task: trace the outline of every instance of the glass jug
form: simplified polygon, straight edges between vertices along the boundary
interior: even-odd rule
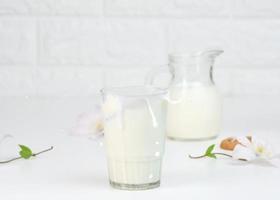
[[[167,114],[167,135],[170,139],[179,140],[201,140],[214,138],[219,134],[221,127],[222,104],[220,95],[215,86],[213,79],[213,66],[215,58],[223,52],[222,50],[209,50],[188,54],[169,54],[169,73],[171,73],[171,81],[169,87]],[[164,71],[155,71],[150,73],[147,79],[147,84],[153,84],[156,76]]]
[[[103,98],[102,110],[104,117],[104,133],[107,156],[109,177],[111,186],[118,189],[133,190],[141,190],[154,188],[160,186],[161,164],[163,155],[166,132],[165,122],[166,118],[166,95],[167,91],[153,87],[145,86],[132,86],[128,87],[114,87],[101,90]]]

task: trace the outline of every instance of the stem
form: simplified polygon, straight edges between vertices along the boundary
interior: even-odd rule
[[[198,159],[202,158],[207,157],[207,155],[195,156],[189,155],[189,158],[194,159]],[[219,155],[226,156],[232,158],[232,156],[228,154],[217,152],[211,154],[215,155]],[[237,160],[244,161],[248,161],[245,159],[240,158],[240,159]]]
[[[206,157],[206,155],[196,156],[189,155],[189,158],[194,159],[198,159]]]
[[[0,161],[0,164],[4,164],[9,163],[16,160],[24,158],[20,156],[18,157],[17,157],[4,161]],[[44,150],[37,153],[32,154],[33,158],[34,157],[38,155],[49,151],[53,149],[53,146],[52,146],[49,148]]]
[[[3,164],[11,162],[22,158],[21,156],[19,157],[13,158],[9,160],[4,161],[0,161],[0,164]]]
[[[231,155],[223,153],[221,153],[217,152],[212,154],[217,155],[221,155],[229,157],[233,157]]]
[[[38,155],[49,151],[53,149],[53,146],[52,146],[49,148],[34,154],[31,156],[35,156],[34,157]]]
[[[207,155],[195,156],[189,155],[189,158],[193,159],[197,159],[207,157]],[[217,153],[211,153],[214,155],[221,155],[229,157],[233,157],[231,155],[223,153],[215,152]]]

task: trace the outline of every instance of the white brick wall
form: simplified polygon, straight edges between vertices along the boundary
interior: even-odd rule
[[[0,20],[0,64],[5,66],[8,65],[23,65],[21,64],[31,65],[35,64],[36,58],[36,29],[34,20],[30,19],[23,19],[11,17],[12,18],[5,17],[1,17]]]
[[[98,16],[102,15],[103,11],[103,0],[1,0],[0,5],[0,14],[21,15],[33,16],[52,15],[94,15]]]
[[[143,17],[147,16],[170,17],[184,17],[182,16],[193,17],[226,16],[228,13],[228,0],[199,0],[201,1],[193,0],[132,0],[134,1],[128,0],[105,0],[105,14],[109,16],[143,16]]]
[[[164,63],[166,56],[166,39],[163,27],[159,22],[151,20],[131,20],[91,19],[71,18],[69,19],[54,19],[40,20],[39,37],[39,63],[43,65],[70,65],[143,65],[158,65]]]
[[[280,1],[276,0],[183,0],[42,0],[0,0],[0,96],[86,96],[96,94],[102,86],[137,84],[143,83],[145,75],[149,70],[167,64],[167,53],[173,51],[190,51],[215,46],[223,48],[225,52],[217,61],[215,68],[215,80],[224,95],[231,96],[265,95],[270,96],[280,96]]]

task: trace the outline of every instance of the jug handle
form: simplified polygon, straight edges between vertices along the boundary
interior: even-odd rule
[[[166,87],[162,89],[167,89],[171,84],[174,78],[174,73],[170,72],[170,71],[166,66],[162,66],[162,67],[155,68],[149,71],[146,76],[145,79],[145,85],[150,86],[154,86],[154,83],[157,77],[159,77],[159,76],[164,74],[168,74],[170,75],[170,79],[168,84],[167,87]]]

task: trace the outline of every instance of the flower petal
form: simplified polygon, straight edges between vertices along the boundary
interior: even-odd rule
[[[240,136],[242,137],[238,137],[237,139],[239,142],[240,143],[244,146],[247,147],[251,146],[251,142],[248,138],[247,136]]]
[[[103,122],[102,117],[101,110],[100,106],[96,106],[94,110],[92,112],[84,113],[83,113],[79,115],[76,123],[75,126],[72,131],[73,135],[77,135],[94,136],[102,134],[103,130]]]
[[[241,160],[239,159],[250,161],[250,160],[254,160],[256,157],[255,153],[254,152],[251,148],[245,147],[239,144],[237,145],[236,145],[233,151],[232,158],[233,156],[233,159]]]
[[[112,117],[121,112],[122,105],[120,100],[121,99],[117,97],[112,95],[107,95],[106,99],[102,106],[102,109],[105,119],[108,119]]]
[[[255,137],[252,137],[252,148],[257,156],[261,157],[262,158],[269,159],[273,157],[273,151],[271,145],[269,144],[265,141]]]

